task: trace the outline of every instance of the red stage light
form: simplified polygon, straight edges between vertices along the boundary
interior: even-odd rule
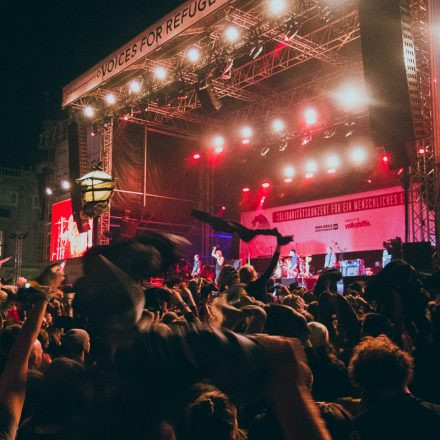
[[[242,192],[249,192],[250,190],[250,188],[248,187],[244,187],[242,190]]]
[[[250,143],[250,140],[248,139],[243,139],[242,142],[242,144],[246,145]]]
[[[263,182],[261,186],[266,189],[270,187],[270,183],[268,182]]]
[[[201,155],[199,153],[195,153],[193,156],[193,159],[197,160],[201,158]]]
[[[222,146],[219,146],[215,147],[215,153],[218,154],[222,153],[223,152],[223,148]]]
[[[223,211],[227,210],[226,209],[226,206],[222,206],[221,209]]]
[[[388,154],[384,154],[382,157],[382,161],[385,163],[388,163],[389,161],[389,156]]]
[[[261,200],[260,201],[260,205],[259,203],[260,208],[262,208],[266,199],[266,196],[262,196]]]
[[[421,154],[425,154],[426,152],[427,151],[423,148],[419,148],[418,153]]]

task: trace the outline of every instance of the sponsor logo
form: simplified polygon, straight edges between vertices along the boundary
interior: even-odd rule
[[[361,220],[358,218],[356,219],[350,219],[345,221],[345,229],[350,229],[359,228],[370,227],[372,226],[369,220]]]
[[[333,230],[338,230],[339,226],[336,222],[332,224],[316,225],[315,228],[315,232],[321,232]]]

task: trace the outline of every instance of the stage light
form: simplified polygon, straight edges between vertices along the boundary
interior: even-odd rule
[[[279,133],[285,130],[285,124],[283,120],[279,119],[275,119],[272,123],[272,127],[273,131]]]
[[[343,86],[333,94],[340,106],[347,110],[354,110],[362,107],[367,104],[367,97],[365,92],[360,85],[348,84]]]
[[[201,57],[200,50],[196,47],[192,47],[188,50],[187,55],[187,57],[190,62],[195,63],[199,61]]]
[[[222,136],[218,135],[213,138],[213,143],[214,147],[219,148],[219,147],[222,148],[225,142],[224,138]]]
[[[262,188],[266,189],[270,188],[270,184],[269,182],[265,182],[261,184]]]
[[[264,194],[261,199],[259,204],[260,208],[262,208],[265,202],[266,198],[266,197]]]
[[[386,154],[382,155],[382,159],[381,157],[383,163],[387,164],[389,162],[389,158],[390,159],[388,154]]]
[[[161,80],[161,81],[166,79],[167,75],[167,70],[162,66],[156,66],[154,70],[154,74],[156,78],[156,79]]]
[[[240,31],[238,27],[234,25],[231,24],[227,26],[225,30],[225,38],[228,42],[233,43],[237,42],[240,37]]]
[[[193,153],[193,159],[197,160],[201,158],[201,155],[199,153],[195,153],[194,155]]]
[[[250,140],[246,138],[247,139],[243,139],[242,142],[241,140],[242,144],[246,145],[250,143]]]
[[[141,89],[141,83],[137,80],[132,80],[129,85],[129,89],[131,93],[139,93]]]
[[[289,165],[284,168],[283,173],[286,178],[293,178],[295,174],[295,170],[294,167]]]
[[[110,93],[106,95],[105,99],[108,105],[112,105],[116,103],[116,98],[114,94],[112,93]]]
[[[252,137],[253,133],[253,132],[252,128],[248,126],[243,126],[241,130],[241,135],[244,139]]]
[[[335,155],[332,155],[327,157],[326,161],[327,173],[332,174],[330,173],[335,173],[337,168],[340,166],[340,162],[339,158]]]
[[[88,118],[92,118],[93,117],[95,113],[94,109],[90,106],[86,106],[83,110],[84,115]]]
[[[285,12],[287,8],[286,0],[268,0],[267,5],[268,11],[271,16],[279,16]]]
[[[305,121],[307,125],[313,125],[317,123],[317,111],[313,108],[310,108],[306,109],[304,114],[305,118]]]
[[[366,152],[363,148],[359,147],[357,148],[355,148],[351,153],[351,158],[352,160],[355,164],[359,164],[365,161],[367,156],[366,153]]]
[[[244,187],[243,189],[242,187],[242,192],[246,193],[250,191],[250,188],[248,187]]]
[[[227,210],[226,209],[226,206],[222,206],[221,209],[223,211]]]
[[[316,172],[318,168],[317,164],[315,161],[311,160],[305,164],[306,178],[310,178],[313,177]]]
[[[288,177],[284,179],[284,182],[287,183],[291,183],[293,180],[293,178],[289,177]]]
[[[52,196],[53,192],[51,188],[49,187],[48,186],[45,190],[46,195],[50,196],[51,194]]]
[[[60,182],[60,185],[63,190],[67,190],[70,189],[71,186],[69,181],[64,179]]]
[[[426,152],[425,148],[419,148],[418,151],[419,154],[422,155],[426,153]]]
[[[215,149],[214,148],[216,154],[219,154],[223,152],[224,150],[222,146],[216,146]]]

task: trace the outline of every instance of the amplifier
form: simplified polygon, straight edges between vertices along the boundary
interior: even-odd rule
[[[364,275],[365,273],[364,259],[356,259],[354,260],[345,260],[341,262],[341,270],[342,274],[344,277],[349,276],[357,276]]]

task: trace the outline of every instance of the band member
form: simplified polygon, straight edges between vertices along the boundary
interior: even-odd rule
[[[214,246],[211,254],[215,259],[216,260],[215,267],[215,275],[216,273],[215,280],[217,284],[219,275],[224,264],[224,258],[221,250]]]
[[[289,258],[288,273],[289,277],[293,278],[297,278],[298,274],[298,258],[294,249],[290,249],[289,255],[290,259]]]
[[[325,259],[324,268],[335,268],[336,266],[336,256],[333,252],[333,248],[329,246],[327,247],[326,248],[326,252]]]
[[[200,256],[197,254],[195,254],[194,257],[193,268],[191,273],[191,277],[196,278],[194,277],[199,277],[201,274],[201,265]]]

